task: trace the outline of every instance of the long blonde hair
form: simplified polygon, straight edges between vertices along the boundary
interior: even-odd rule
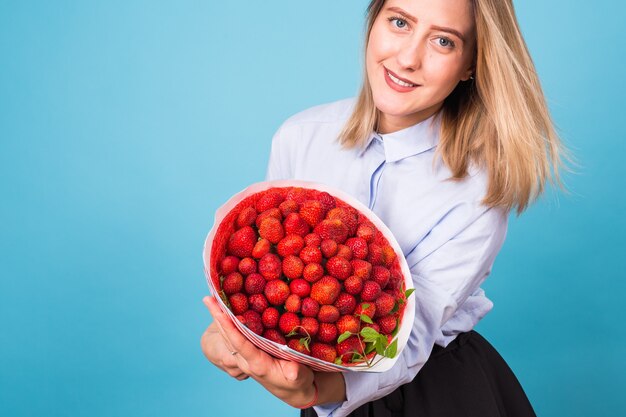
[[[518,215],[543,192],[547,179],[560,185],[559,169],[562,165],[562,156],[569,157],[555,130],[535,68],[519,28],[511,0],[471,0],[476,28],[476,50],[474,79],[459,83],[455,89],[445,100],[442,109],[440,138],[437,151],[452,173],[452,180],[462,180],[467,174],[469,164],[473,163],[487,170],[489,179],[488,189],[482,203],[491,207],[499,206],[510,210],[516,207]],[[353,111],[339,136],[340,143],[347,148],[363,146],[377,125],[379,112],[375,105],[364,64],[363,82]],[[366,51],[371,29],[386,0],[372,0],[367,9],[364,52]]]

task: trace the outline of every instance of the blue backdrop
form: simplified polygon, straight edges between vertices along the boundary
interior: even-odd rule
[[[136,1],[0,1],[0,273],[0,416],[293,416],[297,414],[250,381],[236,382],[210,365],[200,351],[199,338],[211,319],[200,299],[207,293],[200,254],[216,208],[233,194],[264,176],[271,137],[284,118],[307,107],[355,95],[361,76],[361,39],[366,1],[266,2]],[[576,173],[564,176],[571,194],[552,191],[520,218],[512,218],[507,239],[485,288],[496,307],[477,328],[497,347],[513,368],[540,416],[614,416],[626,409],[626,331],[623,312],[626,235],[623,158],[626,152],[623,116],[625,45],[622,19],[626,11],[622,2],[603,0],[594,2],[529,0],[517,3],[518,15],[560,132],[580,163]]]

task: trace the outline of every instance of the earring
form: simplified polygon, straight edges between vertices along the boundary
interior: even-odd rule
[[[472,74],[469,78],[470,80],[474,80],[474,76]]]

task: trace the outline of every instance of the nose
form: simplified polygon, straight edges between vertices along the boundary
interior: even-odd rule
[[[419,69],[421,66],[423,57],[424,49],[420,39],[411,37],[404,39],[402,43],[398,47],[396,58],[399,67],[408,72],[412,72]]]

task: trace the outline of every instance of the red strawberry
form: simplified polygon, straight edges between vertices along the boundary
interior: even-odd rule
[[[374,241],[376,234],[376,230],[372,225],[365,223],[363,223],[359,225],[356,233],[359,238],[363,238],[367,243],[371,243]]]
[[[317,338],[320,342],[329,343],[334,343],[338,336],[338,331],[336,325],[331,323],[323,323],[323,322],[319,324],[319,328]]]
[[[238,258],[234,256],[226,256],[221,262],[221,274],[223,275],[227,275],[238,270],[239,258]]]
[[[228,243],[228,253],[237,257],[242,258],[251,256],[252,251],[257,240],[257,235],[253,228],[249,226],[246,226],[234,232],[230,237]]]
[[[386,245],[382,248],[383,254],[382,252],[382,257],[384,265],[388,267],[391,267],[397,256],[395,252],[391,246]]]
[[[268,191],[259,198],[256,203],[256,212],[260,213],[273,208],[278,208],[281,203],[284,199],[282,195],[275,191]]]
[[[336,306],[330,305],[321,305],[317,318],[319,322],[326,323],[334,323],[340,318],[340,313]]]
[[[268,329],[263,332],[263,336],[264,338],[279,344],[286,344],[286,340],[284,337],[278,330],[274,329]]]
[[[311,288],[310,283],[303,279],[299,278],[295,279],[289,283],[290,290],[292,294],[295,294],[302,298],[306,297],[310,294]]]
[[[229,303],[231,307],[231,311],[236,315],[241,314],[248,310],[248,300],[246,296],[242,293],[235,293],[228,298]]]
[[[305,264],[316,263],[321,263],[322,259],[322,253],[320,249],[316,247],[310,246],[306,246],[300,251],[299,256]]]
[[[287,234],[295,234],[303,237],[309,234],[310,228],[309,224],[302,218],[300,214],[296,213],[291,213],[286,216],[283,225]]]
[[[335,301],[339,294],[341,290],[341,285],[337,279],[331,276],[326,275],[321,278],[321,279],[313,283],[310,296],[312,298],[320,304],[331,304]]]
[[[359,295],[362,290],[363,286],[363,280],[357,276],[352,276],[348,277],[344,282],[344,287],[347,293],[353,295],[357,295],[358,293]]]
[[[309,233],[304,237],[305,241],[305,245],[308,246],[319,248],[320,245],[322,240],[321,239],[317,234],[313,233]]]
[[[359,332],[360,322],[355,316],[351,315],[345,315],[340,317],[336,324],[338,331],[339,335],[340,335],[346,332],[355,333],[355,334]]]
[[[403,277],[400,271],[395,268],[391,270],[391,274],[390,279],[386,287],[386,289],[393,290],[398,290],[400,289],[403,282]]]
[[[236,223],[237,227],[240,228],[247,226],[252,226],[255,222],[257,215],[256,210],[252,207],[245,207],[239,214],[237,218]]]
[[[320,343],[313,343],[311,346],[311,356],[329,362],[333,363],[336,359],[337,355],[336,351],[334,347],[328,344]]]
[[[347,278],[352,274],[352,267],[349,261],[344,258],[337,256],[330,258],[326,264],[326,269],[329,274],[343,281]]]
[[[341,220],[337,219],[325,219],[320,222],[314,229],[314,233],[318,234],[323,240],[328,239],[333,240],[338,243],[343,243],[347,238],[349,234],[349,229]]]
[[[362,322],[361,329],[368,327],[373,329],[377,332],[380,333],[380,327],[377,323],[369,324],[371,323]]]
[[[326,218],[331,220],[336,219],[341,221],[348,229],[349,235],[355,235],[358,225],[358,216],[356,210],[350,207],[337,207],[332,209],[327,213]]]
[[[325,239],[327,240],[322,240],[320,247],[321,251],[324,256],[324,257],[329,258],[335,256],[338,250],[338,247],[337,242],[334,241],[329,239]]]
[[[326,212],[325,211],[322,204],[316,200],[307,200],[302,203],[300,209],[299,214],[306,222],[309,226],[314,227],[323,220]]]
[[[341,357],[344,363],[348,363],[352,362],[353,355],[356,354],[363,355],[363,345],[357,336],[352,336],[347,339],[336,345],[337,354]]]
[[[306,200],[308,198],[306,190],[300,187],[292,187],[287,193],[285,199],[288,200],[293,200],[300,204]]]
[[[338,297],[334,304],[342,316],[343,315],[352,314],[356,307],[357,302],[354,296],[344,292],[341,292]]]
[[[376,317],[380,317],[388,315],[393,309],[396,303],[395,298],[391,295],[387,293],[383,292],[378,297],[375,301],[376,309]]]
[[[368,247],[368,255],[367,260],[373,265],[379,265],[383,264],[383,254],[382,247],[379,245],[375,243],[371,243]]]
[[[255,221],[255,224],[259,229],[261,222],[267,218],[274,218],[280,221],[282,221],[282,214],[278,208],[273,208],[260,213]]]
[[[316,337],[317,334],[319,330],[319,324],[316,318],[310,317],[303,317],[301,321],[301,323],[302,329],[305,335],[312,338]]]
[[[244,320],[244,324],[251,330],[255,333],[259,335],[263,334],[263,327],[260,314],[257,312],[252,310],[248,310],[243,313]]]
[[[259,235],[263,238],[267,239],[270,243],[277,244],[285,235],[283,226],[280,220],[276,219],[272,217],[268,217],[262,221],[259,227]]]
[[[279,205],[279,209],[280,209],[282,214],[286,217],[289,214],[298,212],[299,208],[299,204],[296,201],[292,200],[285,200]]]
[[[385,334],[392,334],[395,329],[397,325],[397,320],[395,316],[391,315],[388,315],[381,318],[377,321],[377,323],[380,327],[380,332],[384,333]]]
[[[282,270],[282,263],[280,259],[276,254],[268,253],[262,257],[259,261],[258,266],[259,273],[267,280],[274,280],[279,278],[281,274]]]
[[[281,280],[274,280],[268,281],[264,289],[264,293],[269,303],[276,306],[283,305],[289,295],[289,287],[286,283]]]
[[[273,307],[269,307],[263,311],[261,316],[262,320],[262,323],[265,328],[275,328],[278,324],[279,317],[279,313],[277,309]]]
[[[318,302],[309,297],[307,297],[302,300],[301,312],[303,316],[308,317],[316,317],[319,311],[320,307]]]
[[[248,275],[252,273],[256,272],[257,266],[257,264],[255,260],[249,257],[245,258],[244,258],[240,261],[238,266],[239,272],[244,275]]]
[[[287,234],[283,239],[278,242],[277,248],[277,252],[280,256],[285,257],[291,255],[298,255],[304,247],[304,240],[301,236],[294,234]]]
[[[300,319],[296,313],[290,312],[285,312],[280,316],[278,324],[280,330],[286,335],[290,333],[295,330],[297,331],[300,325]]]
[[[252,251],[252,256],[257,259],[261,258],[265,255],[270,252],[271,247],[271,243],[266,239],[262,239],[258,240],[254,247]]]
[[[381,289],[380,285],[376,282],[371,280],[364,281],[364,286],[360,296],[363,301],[374,301],[381,293]]]
[[[367,302],[363,302],[356,306],[356,308],[354,314],[358,316],[364,314],[371,318],[373,318],[375,314],[376,310],[376,308],[375,303]]]
[[[316,263],[312,263],[305,266],[303,272],[303,278],[307,281],[312,283],[317,281],[323,277],[324,273],[324,268],[320,264]]]
[[[269,304],[267,300],[263,294],[253,294],[248,297],[249,307],[250,309],[255,311],[261,314],[267,309]]]
[[[358,259],[366,259],[368,254],[368,245],[365,239],[358,237],[354,237],[356,238],[351,238],[346,241],[346,244],[352,251],[353,256]]]
[[[321,192],[320,194],[316,196],[316,198],[322,205],[325,211],[327,212],[331,209],[332,209],[336,206],[336,202],[335,198],[330,195],[329,193],[325,192]]]
[[[298,295],[294,294],[290,294],[287,298],[285,302],[285,309],[290,312],[295,313],[299,313],[301,308],[301,299]]]
[[[372,271],[372,265],[368,262],[364,260],[358,259],[353,259],[351,263],[353,270],[353,275],[355,275],[363,280],[369,279],[371,275]]]
[[[351,248],[346,245],[342,244],[339,244],[336,256],[341,257],[349,261],[353,258],[353,253]]]
[[[243,277],[239,272],[233,272],[225,277],[222,283],[222,289],[226,295],[231,295],[242,291],[243,286],[244,282]]]
[[[301,277],[303,272],[304,264],[300,258],[294,255],[289,255],[283,259],[282,265],[282,269],[283,273],[287,278],[291,279],[295,279]]]
[[[390,277],[390,271],[386,267],[377,265],[373,267],[372,276],[372,280],[376,282],[383,288],[388,284]]]
[[[266,284],[265,278],[260,274],[256,273],[252,273],[246,277],[245,282],[245,290],[247,294],[251,295],[258,294],[262,294]]]
[[[306,344],[302,342],[302,339],[298,338],[292,338],[294,339],[290,339],[287,343],[287,346],[296,351],[310,356],[311,354],[309,349]]]

